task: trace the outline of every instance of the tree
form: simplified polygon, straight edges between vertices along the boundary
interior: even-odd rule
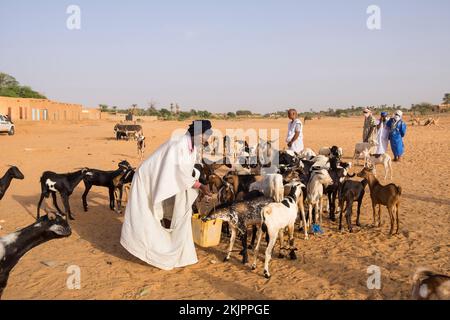
[[[252,112],[248,110],[238,110],[237,112],[236,110],[236,115],[239,116],[247,116],[252,115]]]
[[[13,77],[5,73],[0,73],[0,88],[4,88],[13,87],[19,86],[19,82]]]
[[[236,116],[237,115],[233,112],[228,112],[227,115],[227,117],[231,118],[235,118]]]
[[[99,104],[99,108],[101,112],[108,112],[109,110],[109,106],[105,104]]]
[[[29,86],[21,86],[17,80],[13,77],[5,73],[0,73],[0,96],[14,97],[23,98],[29,98],[46,99],[45,96],[35,91]]]
[[[444,104],[450,104],[450,93],[446,93],[444,96],[443,101]]]

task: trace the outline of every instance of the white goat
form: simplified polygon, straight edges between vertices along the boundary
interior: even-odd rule
[[[298,210],[297,206],[302,190],[302,185],[300,182],[296,182],[291,188],[289,195],[280,203],[270,203],[263,207],[261,211],[261,215],[263,222],[266,226],[268,235],[270,240],[265,252],[264,275],[266,278],[270,278],[269,265],[273,248],[279,235],[280,239],[280,256],[281,254],[281,250],[286,249],[290,250],[289,255],[291,259],[296,259],[294,243],[294,228]],[[262,234],[262,227],[258,232],[255,250],[254,262],[251,269],[256,269],[257,256]],[[288,248],[284,248],[284,229],[288,227],[289,243]]]
[[[313,205],[315,208],[315,212],[316,214],[315,219],[316,223],[322,224],[322,210],[323,204],[322,199],[325,188],[334,182],[326,169],[322,169],[320,170],[316,170],[311,173],[311,176],[307,186],[307,195],[306,199],[308,204],[308,228],[311,224],[312,213]]]
[[[308,160],[316,156],[316,154],[313,150],[309,148],[306,148],[300,152],[299,155],[300,159],[306,159]]]
[[[371,149],[372,145],[370,143],[364,142],[359,143],[355,144],[355,148],[354,152],[353,161],[357,160],[356,161],[356,164],[359,165],[359,159],[361,155],[365,150],[369,151]]]
[[[249,192],[256,190],[263,192],[266,197],[270,197],[274,199],[274,201],[279,202],[283,200],[284,195],[283,176],[279,174],[266,174],[262,180],[252,183],[249,188]]]
[[[393,178],[393,174],[392,163],[391,157],[387,153],[380,155],[377,158],[375,155],[371,155],[368,150],[364,150],[362,154],[364,155],[365,162],[365,166],[372,164],[373,166],[373,172],[376,177],[376,164],[383,164],[384,168],[384,173],[385,173],[384,178],[386,181],[388,174],[388,170],[390,174],[390,180],[394,179]]]

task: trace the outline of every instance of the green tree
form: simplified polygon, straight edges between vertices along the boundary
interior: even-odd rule
[[[21,86],[17,80],[13,77],[5,73],[0,73],[0,96],[14,97],[23,98],[29,98],[46,99],[45,96],[35,91],[29,86]]]
[[[446,93],[444,96],[443,101],[444,104],[450,104],[450,93]]]
[[[99,104],[99,108],[101,112],[109,112],[109,106],[105,104]]]

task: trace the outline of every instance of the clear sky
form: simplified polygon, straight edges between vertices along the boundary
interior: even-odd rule
[[[46,94],[51,99],[82,104],[94,108],[100,103],[127,107],[134,103],[144,106],[152,99],[161,107],[176,101],[184,110],[193,107],[217,112],[246,109],[262,113],[294,107],[303,110],[360,105],[399,104],[404,106],[425,101],[439,104],[445,92],[450,92],[450,0],[354,0],[330,1],[198,0],[160,1],[46,0],[34,1],[0,0],[0,70],[16,77],[20,82]],[[81,7],[81,30],[68,30],[66,9],[71,3]],[[366,25],[368,5],[377,4],[381,10],[381,30],[370,31]]]

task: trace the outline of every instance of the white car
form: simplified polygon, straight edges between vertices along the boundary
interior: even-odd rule
[[[8,117],[0,114],[0,133],[8,133],[8,135],[14,135],[15,129],[15,128],[14,124],[10,121]]]

